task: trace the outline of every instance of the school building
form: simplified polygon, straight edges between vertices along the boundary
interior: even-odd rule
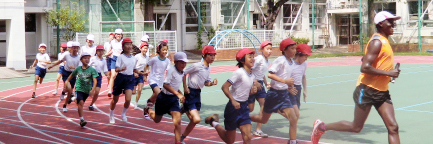
[[[265,30],[264,20],[268,9],[267,0],[160,0],[154,8],[153,13],[155,20],[156,30],[163,32],[168,31],[176,38],[168,41],[175,42],[169,47],[176,47],[177,51],[196,49],[197,33],[200,25],[204,26],[202,37],[204,43],[208,42],[207,32],[214,30],[217,32],[233,28],[246,29],[256,32],[270,33],[273,39],[284,38],[289,36],[310,38],[309,45],[313,44],[319,47],[336,46],[357,43],[360,34],[359,11],[362,11],[363,34],[366,32],[367,14],[367,0],[361,0],[361,7],[358,0],[315,0],[315,2],[298,0],[290,0],[284,4],[280,11],[272,30]],[[6,67],[17,69],[26,69],[26,59],[33,58],[37,52],[37,45],[42,42],[48,45],[48,53],[52,56],[56,56],[56,28],[48,25],[45,18],[45,10],[56,8],[57,0],[0,0],[0,61],[5,61]],[[60,5],[69,5],[76,3],[85,9],[87,20],[84,33],[91,33],[97,35],[101,30],[100,21],[144,21],[144,9],[141,0],[59,0]],[[417,42],[418,28],[417,22],[418,18],[418,0],[384,0],[375,2],[377,8],[376,11],[387,10],[403,18],[397,22],[394,36],[391,37],[391,41],[396,43]],[[421,25],[421,30],[422,43],[433,43],[433,5],[430,0],[422,0],[421,7],[423,18]],[[129,25],[124,31],[141,31],[133,25]],[[201,23],[198,19],[198,15],[202,18]],[[313,21],[313,13],[316,21]]]

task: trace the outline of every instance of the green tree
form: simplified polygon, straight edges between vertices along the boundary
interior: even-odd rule
[[[55,9],[45,10],[46,14],[47,12],[46,19],[46,23],[52,26],[56,26],[58,25],[60,29],[63,29],[64,31],[61,35],[63,39],[69,41],[69,40],[73,40],[75,38],[76,32],[79,32],[84,31],[85,22],[88,20],[84,17],[86,13],[84,9],[84,8],[79,7],[77,3],[72,3],[72,9],[68,6],[61,7],[58,11]]]

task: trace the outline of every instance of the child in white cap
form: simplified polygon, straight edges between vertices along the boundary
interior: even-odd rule
[[[92,56],[92,57],[96,55],[96,45],[94,45],[94,35],[92,34],[88,34],[87,38],[86,39],[86,45],[82,46],[79,53],[82,54],[84,52],[86,52]]]
[[[117,29],[115,30],[115,34],[114,38],[116,38],[110,42],[111,44],[111,49],[112,53],[110,57],[111,59],[111,63],[110,67],[111,71],[111,76],[109,84],[108,95],[108,97],[111,97],[111,92],[112,94],[114,80],[117,75],[117,72],[115,71],[117,58],[119,57],[123,50],[122,45],[123,34],[121,33],[123,32],[122,29]]]
[[[145,113],[149,115],[153,119],[155,123],[159,123],[161,121],[163,114],[171,114],[174,126],[175,140],[176,144],[181,142],[181,116],[179,102],[184,103],[185,97],[179,89],[180,85],[182,84],[182,80],[184,75],[183,71],[188,61],[186,54],[183,52],[177,52],[174,56],[174,61],[175,65],[167,71],[167,75],[164,81],[163,87],[162,91],[158,94],[157,99],[155,105],[155,111],[151,110],[150,108],[146,109]]]
[[[45,53],[47,45],[43,43],[41,43],[38,49],[40,53],[37,54],[34,62],[30,67],[31,70],[35,65],[37,62],[37,65],[35,69],[35,75],[33,91],[32,98],[34,98],[36,97],[35,93],[37,85],[38,79],[40,84],[41,84],[46,74],[46,66],[51,63],[49,55],[46,53]]]

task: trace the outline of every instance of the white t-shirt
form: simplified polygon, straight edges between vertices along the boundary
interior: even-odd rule
[[[302,79],[304,75],[305,77],[305,74],[307,66],[307,62],[305,62],[301,64],[297,63],[293,60],[294,64],[293,66],[293,70],[291,76],[292,77],[294,81],[294,85],[302,85]]]
[[[230,92],[232,96],[235,100],[239,102],[243,102],[247,101],[252,87],[254,82],[254,75],[250,74],[247,73],[244,68],[240,68],[235,71],[234,71],[232,76],[227,81],[231,83],[232,85]]]
[[[164,72],[170,68],[170,61],[168,58],[164,58],[162,61],[159,57],[160,56],[155,56],[150,59],[147,65],[151,67],[151,69],[149,79],[149,85],[156,84],[158,85],[158,87],[162,88],[163,80],[163,76]]]
[[[268,61],[262,56],[264,55],[259,55],[254,58],[255,60],[254,66],[252,68],[252,72],[255,77],[258,81],[262,81],[264,80],[263,78],[268,71],[268,67],[269,65]]]
[[[89,46],[85,45],[81,47],[80,50],[80,55],[84,52],[86,52],[90,54],[92,58],[93,57],[94,57],[96,53],[96,45],[92,45],[92,47],[87,47]]]
[[[202,89],[204,86],[206,82],[211,82],[210,71],[210,67],[206,67],[202,62],[197,62],[184,69],[184,71],[185,75],[189,74],[188,79],[188,87],[196,89]]]
[[[80,59],[80,56],[79,55],[73,56],[69,53],[71,52],[65,52],[62,61],[66,61],[64,68],[64,70],[69,71],[67,72],[71,72],[75,69],[69,69],[69,66],[72,66],[76,68],[77,67],[83,64],[81,63]]]
[[[135,55],[136,60],[136,64],[135,69],[137,69],[139,71],[144,71],[144,69],[147,64],[149,60],[150,59],[146,56],[144,56],[140,53]]]
[[[112,58],[114,57],[112,56],[119,56],[123,50],[122,47],[122,43],[123,39],[120,41],[118,41],[115,39],[111,41],[112,52],[113,52],[111,56],[109,57]]]
[[[45,61],[50,61],[50,58],[48,54],[46,53],[42,54],[40,53],[39,52],[36,56],[37,61],[38,59],[37,66],[41,68],[46,69],[46,67],[48,64],[44,62],[40,62],[40,60]]]
[[[61,53],[58,53],[58,60],[62,60],[64,56],[65,52]],[[64,66],[65,65],[63,61],[62,63],[59,64],[59,66]]]
[[[108,70],[106,62],[103,58],[101,59],[100,59],[96,56],[90,58],[89,66],[93,67],[98,73],[106,73]]]
[[[118,56],[115,67],[121,69],[124,67],[126,67],[126,70],[118,72],[125,75],[133,75],[133,71],[135,67],[136,61],[135,57],[133,55],[127,56],[124,54],[122,54]]]
[[[286,58],[285,56],[281,56],[279,57],[273,61],[271,67],[270,66],[269,71],[277,75],[275,76],[281,77],[279,78],[286,79],[291,78],[291,74],[293,69],[293,62],[290,58],[290,63]],[[271,86],[273,89],[280,90],[287,90],[288,88],[287,84],[283,83],[273,80],[271,80]]]
[[[182,83],[183,78],[184,74],[183,72],[179,72],[175,67],[176,66],[174,66],[167,70],[167,75],[164,81],[164,84],[168,84],[176,91],[180,90],[179,89],[179,87]],[[162,90],[165,94],[172,95],[174,94],[170,92],[164,88]]]

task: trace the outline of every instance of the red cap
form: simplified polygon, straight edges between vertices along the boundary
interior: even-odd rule
[[[264,41],[260,44],[260,48],[263,48],[268,45],[272,45],[273,44],[269,41],[266,40]]]
[[[166,43],[168,43],[168,40],[166,39],[161,40]]]
[[[301,52],[307,54],[309,56],[311,56],[311,48],[306,44],[298,44],[296,48],[297,53],[298,52]]]
[[[110,33],[109,36],[112,35],[116,35],[114,33]]]
[[[255,54],[255,52],[247,48],[242,48],[244,49],[239,50],[236,55],[236,60],[239,61],[246,55],[249,54]]]
[[[131,39],[128,38],[124,38],[122,42],[122,46],[124,43],[132,43]]]
[[[148,46],[148,43],[146,42],[142,42],[140,46],[141,49],[143,46]]]
[[[211,45],[207,45],[203,47],[202,52],[203,55],[208,54],[216,54],[216,52],[213,46]]]
[[[295,42],[289,38],[285,38],[287,39],[282,40],[280,44],[280,50],[283,51],[285,50],[283,49],[290,45],[296,44],[296,42]]]
[[[67,47],[67,44],[66,43],[62,43],[60,47],[65,48]]]
[[[104,50],[104,46],[102,45],[97,45],[96,50]]]

